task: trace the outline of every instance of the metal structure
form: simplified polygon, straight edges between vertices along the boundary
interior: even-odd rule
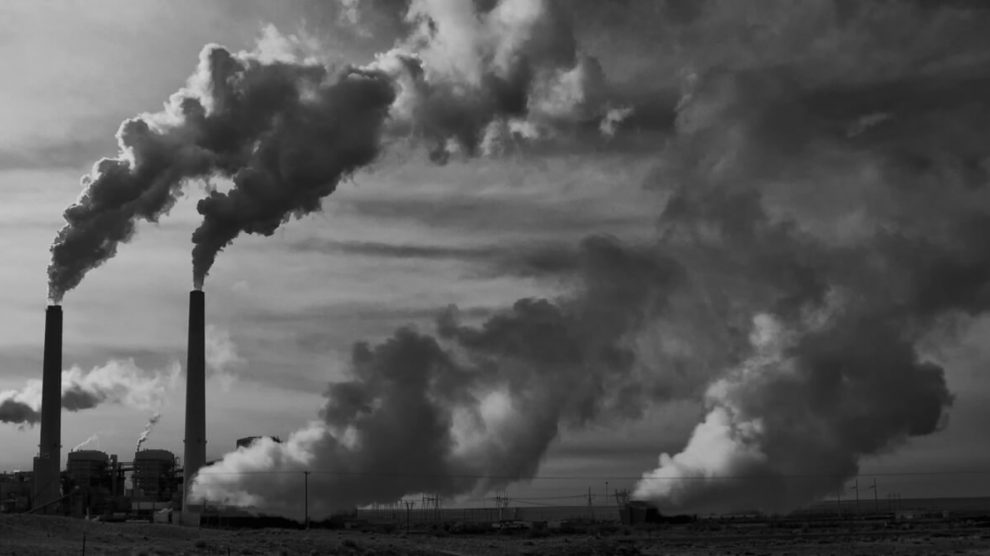
[[[66,469],[62,479],[63,491],[66,495],[66,501],[70,514],[78,516],[107,514],[116,509],[115,501],[123,492],[123,474],[116,457],[97,450],[79,450],[68,453]]]
[[[158,449],[139,450],[134,456],[132,480],[133,484],[133,500],[140,501],[171,502],[178,493],[180,483],[178,475],[176,456],[170,451]]]

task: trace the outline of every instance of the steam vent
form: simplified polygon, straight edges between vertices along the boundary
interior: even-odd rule
[[[56,304],[47,307],[46,315],[43,369],[42,403],[39,454],[33,461],[34,478],[33,491],[33,508],[39,512],[53,512],[58,508],[56,503],[60,498],[60,441],[62,337],[63,319],[62,308]]]
[[[191,486],[196,473],[205,463],[206,451],[205,396],[205,297],[203,291],[195,290],[190,292],[186,379],[186,404],[185,425],[183,507],[184,514],[193,513],[188,503]]]

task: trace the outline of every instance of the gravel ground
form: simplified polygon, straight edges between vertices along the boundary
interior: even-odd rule
[[[892,555],[903,556],[929,554],[990,555],[990,527],[967,527],[949,524],[912,530],[839,530],[823,531],[739,530],[727,528],[717,531],[707,531],[697,528],[664,529],[657,531],[630,531],[602,537],[584,534],[552,535],[535,538],[526,532],[513,534],[451,535],[384,533],[332,530],[305,531],[280,529],[236,530],[200,529],[138,523],[103,523],[56,517],[0,515],[0,555],[10,556],[83,554],[83,536],[86,540],[85,555],[344,555],[348,556],[399,555],[425,556],[512,555],[594,556],[617,555],[625,556],[681,554],[691,556],[719,554],[793,556],[816,555]]]

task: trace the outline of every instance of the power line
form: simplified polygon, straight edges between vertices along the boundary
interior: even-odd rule
[[[633,476],[599,475],[536,475],[528,477],[524,476],[484,474],[403,473],[357,472],[330,470],[309,470],[312,475],[328,475],[346,477],[397,478],[439,478],[516,481],[535,481],[539,480],[566,481],[612,480],[651,481],[689,481],[809,479],[827,478],[846,479],[842,476],[825,473],[800,473],[749,475],[707,475]],[[908,477],[931,476],[990,475],[990,469],[977,470],[886,472],[862,473],[855,476],[868,477]],[[206,468],[199,471],[198,476],[261,475],[300,475],[301,470],[212,471]]]

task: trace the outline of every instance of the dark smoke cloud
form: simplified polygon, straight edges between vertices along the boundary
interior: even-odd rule
[[[205,47],[198,67],[185,88],[174,94],[161,113],[148,114],[123,122],[117,135],[120,155],[99,161],[83,182],[85,189],[78,201],[64,212],[66,224],[54,240],[49,274],[51,299],[57,302],[91,270],[114,256],[120,243],[131,240],[138,220],[155,222],[171,209],[187,180],[220,176],[232,179],[233,187],[223,192],[214,190],[196,206],[204,220],[193,234],[193,286],[200,288],[218,253],[242,233],[271,235],[282,223],[320,209],[322,199],[333,192],[340,181],[373,161],[379,153],[386,122],[391,137],[405,136],[427,143],[432,159],[441,162],[460,150],[469,154],[501,152],[507,143],[549,138],[577,124],[611,135],[629,111],[607,105],[603,70],[595,59],[579,53],[567,19],[555,2],[505,0],[480,11],[468,3],[412,2],[404,18],[411,34],[365,69],[351,67],[332,75],[324,65],[300,55],[300,39],[267,28],[256,52],[235,54],[215,44]]]
[[[132,235],[136,218],[153,221],[170,208],[183,179],[218,174],[233,178],[232,190],[213,193],[198,206],[205,220],[194,236],[195,282],[200,286],[218,252],[242,232],[270,234],[287,219],[314,211],[341,180],[376,158],[383,139],[425,141],[433,159],[506,151],[518,142],[536,142],[577,130],[611,133],[626,126],[661,127],[669,133],[652,186],[662,195],[656,245],[630,247],[611,239],[591,238],[581,246],[577,291],[553,300],[524,299],[476,325],[451,310],[438,319],[434,335],[403,328],[382,343],[354,345],[348,378],[330,384],[319,420],[281,444],[264,441],[230,454],[195,479],[199,496],[296,515],[303,470],[323,471],[310,478],[315,513],[427,491],[448,495],[491,489],[532,476],[560,429],[639,415],[645,404],[683,396],[702,398],[707,414],[677,454],[665,454],[637,487],[637,495],[680,509],[740,507],[784,511],[833,491],[857,473],[861,461],[944,427],[952,400],[940,362],[923,357],[916,346],[941,316],[984,313],[990,300],[990,194],[987,189],[990,118],[986,15],[966,4],[814,2],[807,3],[667,2],[659,10],[664,30],[642,41],[656,49],[626,70],[625,88],[676,88],[677,103],[660,94],[657,105],[629,112],[615,102],[603,78],[614,68],[580,48],[573,26],[585,27],[563,3],[509,0],[471,4],[422,0],[403,5],[399,26],[410,33],[368,67],[331,77],[322,65],[262,53],[234,54],[216,46],[205,49],[198,73],[162,114],[131,120],[120,128],[121,157],[101,162],[53,248],[52,297],[56,300]],[[622,98],[649,98],[633,89]]]
[[[334,78],[318,63],[291,63],[267,58],[265,53],[235,55],[213,44],[202,51],[199,66],[186,88],[173,95],[163,112],[126,121],[117,132],[121,153],[116,159],[102,159],[84,182],[86,188],[78,202],[65,211],[66,226],[60,231],[52,247],[53,258],[49,269],[51,297],[55,302],[79,283],[85,273],[113,256],[119,244],[133,237],[136,219],[155,221],[172,207],[185,180],[220,175],[232,178],[236,187],[227,195],[215,191],[197,207],[206,219],[194,236],[194,280],[198,288],[217,252],[242,231],[269,234],[286,218],[318,209],[319,199],[333,190],[342,175],[369,161],[376,152],[377,134],[393,93],[383,74],[349,68]]]
[[[930,434],[945,426],[952,401],[940,363],[923,358],[916,347],[940,316],[957,312],[977,315],[988,309],[988,192],[981,144],[986,144],[990,104],[970,93],[941,95],[944,85],[963,80],[974,86],[981,82],[949,67],[936,76],[897,79],[892,82],[848,85],[844,91],[808,91],[808,81],[797,70],[714,70],[694,77],[678,110],[678,142],[672,146],[669,178],[679,186],[662,214],[662,244],[680,255],[692,282],[731,297],[714,305],[736,328],[736,352],[704,394],[708,412],[680,453],[660,456],[660,465],[639,483],[636,494],[676,508],[787,510],[833,492],[857,472],[862,458],[894,450],[912,437]]]
[[[986,16],[965,4],[813,2],[809,4],[712,2],[666,3],[671,40],[682,62],[667,78],[680,88],[670,140],[663,147],[652,185],[662,196],[656,245],[630,248],[614,241],[590,240],[581,250],[593,263],[580,266],[581,289],[559,300],[524,300],[474,326],[449,313],[438,320],[436,336],[403,329],[381,344],[355,346],[351,379],[331,384],[320,420],[282,445],[264,444],[230,454],[196,480],[199,494],[294,515],[296,504],[281,493],[301,490],[301,476],[242,472],[326,470],[316,481],[321,510],[394,499],[426,490],[448,495],[492,488],[533,475],[547,446],[562,428],[633,416],[646,404],[685,395],[702,399],[706,415],[677,453],[661,455],[658,469],[646,473],[635,494],[675,509],[790,509],[840,489],[865,460],[945,427],[952,401],[941,362],[920,354],[919,343],[945,316],[984,314],[990,302],[990,198],[985,145],[990,144]],[[566,60],[566,42],[548,42],[546,60]],[[479,134],[469,118],[461,122],[468,146]],[[413,63],[403,87],[419,83]],[[658,67],[667,67],[669,50],[655,56]]]
[[[15,424],[33,424],[40,421],[40,413],[34,408],[25,402],[17,400],[12,397],[8,397],[0,401],[0,422]]]
[[[74,412],[92,409],[107,403],[118,404],[137,409],[149,409],[162,406],[167,390],[173,387],[181,370],[177,363],[167,369],[148,372],[138,367],[133,360],[112,360],[101,366],[86,371],[76,366],[62,372],[61,401],[62,409]],[[15,424],[33,424],[40,421],[41,401],[41,380],[30,380],[22,389],[0,392],[0,421]]]
[[[640,249],[627,247],[608,237],[586,239],[581,248],[582,286],[576,295],[558,300],[523,299],[477,326],[464,324],[455,308],[444,312],[436,322],[436,336],[402,328],[381,344],[357,343],[351,355],[351,378],[330,384],[319,420],[281,444],[262,442],[230,454],[197,476],[196,493],[206,499],[253,506],[294,516],[299,510],[280,493],[294,489],[301,478],[292,473],[266,474],[257,471],[329,470],[329,474],[313,474],[309,483],[317,514],[358,504],[391,501],[409,493],[425,491],[451,495],[494,488],[534,474],[551,441],[564,426],[579,426],[597,419],[636,415],[650,396],[664,388],[661,378],[644,377],[632,350],[631,333],[665,305],[666,292],[680,280],[679,268]]]
[[[226,130],[231,139],[241,140],[250,137],[254,143],[251,154],[233,176],[233,188],[226,192],[213,191],[196,206],[204,221],[193,234],[193,270],[195,287],[200,287],[218,252],[242,232],[270,235],[286,220],[319,210],[322,198],[333,192],[341,179],[373,160],[378,153],[382,127],[394,94],[391,83],[379,72],[352,70],[343,78],[328,86],[321,83],[324,76],[297,82],[301,75],[262,74],[252,78],[252,65],[231,59],[225,75],[213,77],[213,87],[218,113],[228,112],[232,123],[264,129],[263,133],[246,133],[235,128]]]

